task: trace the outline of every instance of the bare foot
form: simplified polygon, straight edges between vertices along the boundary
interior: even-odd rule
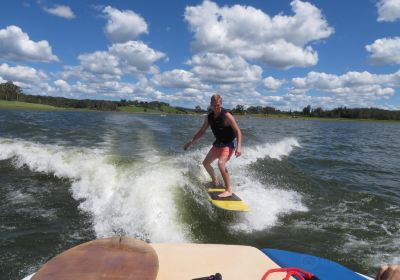
[[[232,192],[228,191],[226,191],[218,195],[218,197],[223,198],[227,197],[232,196]]]

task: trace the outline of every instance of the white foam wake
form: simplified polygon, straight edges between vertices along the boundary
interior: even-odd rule
[[[114,164],[112,156],[108,155],[106,149],[89,149],[40,144],[22,140],[0,138],[0,160],[11,159],[16,167],[27,166],[30,170],[53,175],[60,178],[68,178],[71,182],[71,191],[74,198],[80,202],[80,208],[92,215],[95,233],[99,237],[114,235],[119,232],[154,242],[181,242],[190,240],[190,226],[179,221],[178,205],[174,202],[176,190],[190,184],[189,179],[181,175],[193,170],[200,181],[208,180],[205,170],[199,165],[209,148],[194,150],[174,159],[162,161],[162,157],[156,152],[146,154],[149,160],[121,165]],[[244,147],[244,156],[230,160],[228,167],[231,175],[233,190],[251,206],[251,211],[245,214],[241,220],[231,225],[234,230],[250,232],[264,229],[276,224],[280,215],[296,211],[307,211],[306,207],[301,202],[301,196],[293,191],[283,190],[281,186],[263,185],[249,170],[251,164],[258,159],[268,157],[279,159],[289,155],[294,148],[300,146],[295,138],[287,138],[277,143],[268,143],[253,147]]]
[[[170,166],[161,163],[149,165],[151,163],[145,162],[134,165],[118,166],[111,161],[111,157],[106,155],[106,151],[99,149],[69,148],[57,145],[45,145],[22,140],[0,138],[0,160],[11,159],[16,167],[27,166],[31,171],[53,174],[57,177],[70,179],[72,183],[71,189],[73,197],[81,202],[79,207],[92,215],[96,234],[99,237],[108,236],[120,232],[155,242],[180,242],[186,240],[185,230],[177,220],[177,212],[172,189],[178,187],[182,180],[181,173],[176,171]]]
[[[301,147],[297,140],[292,137],[288,137],[276,143],[267,143],[251,147],[245,147],[245,151],[241,159],[241,163],[248,164],[254,162],[258,159],[261,159],[267,157],[280,160],[284,157],[289,155],[295,147]]]

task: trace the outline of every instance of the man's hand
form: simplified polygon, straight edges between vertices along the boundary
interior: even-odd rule
[[[185,151],[193,144],[204,135],[205,132],[209,126],[208,121],[208,117],[206,116],[205,118],[202,126],[193,137],[190,141],[183,146],[183,148]]]
[[[235,152],[235,156],[237,157],[241,156],[242,152],[241,151],[241,147],[238,147]]]
[[[386,265],[380,267],[377,275],[375,279],[378,280],[400,280],[400,265]]]
[[[185,151],[189,148],[192,143],[192,141],[190,141],[184,145],[183,148]]]

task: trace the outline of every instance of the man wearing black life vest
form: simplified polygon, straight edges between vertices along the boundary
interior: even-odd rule
[[[218,159],[218,166],[222,176],[225,186],[225,191],[218,196],[223,197],[228,197],[232,195],[230,183],[230,179],[226,164],[234,152],[237,158],[242,154],[241,150],[242,136],[241,131],[232,114],[226,111],[222,106],[222,97],[216,94],[211,97],[211,101],[210,105],[211,111],[205,119],[203,125],[189,142],[185,144],[183,148],[186,150],[196,141],[202,137],[209,126],[210,126],[216,139],[214,142],[212,147],[204,159],[203,164],[205,168],[211,177],[213,186],[217,188],[218,184],[215,172],[211,165],[214,160]],[[237,146],[235,151],[235,139],[237,139]]]

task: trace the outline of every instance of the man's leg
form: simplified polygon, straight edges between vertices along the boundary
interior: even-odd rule
[[[229,157],[228,155],[224,155],[220,157],[218,161],[218,166],[224,181],[225,185],[225,192],[222,193],[217,196],[221,197],[227,197],[232,195],[230,184],[230,177],[228,171],[226,167],[226,164],[229,159]]]
[[[214,187],[218,186],[218,183],[215,172],[211,165],[211,164],[217,157],[213,151],[212,147],[210,150],[203,161],[203,165],[210,176],[212,180],[212,183]]]

